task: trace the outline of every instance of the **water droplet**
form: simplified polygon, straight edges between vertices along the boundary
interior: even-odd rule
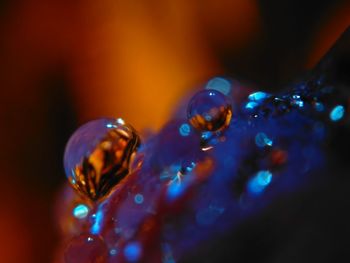
[[[335,106],[332,110],[329,115],[330,119],[335,122],[341,120],[343,117],[345,113],[345,111],[344,106],[340,105],[336,105],[338,106]]]
[[[73,238],[69,243],[65,251],[64,256],[66,263],[77,263],[96,262],[100,262],[102,263],[107,261],[108,251],[105,243],[99,236],[84,234],[82,234]]]
[[[221,131],[226,128],[227,128],[231,120],[232,114],[232,108],[226,97],[221,93],[215,90],[203,90],[194,95],[191,100],[188,107],[187,115],[190,123],[194,128],[200,131]]]
[[[82,126],[71,136],[66,147],[64,157],[64,163],[66,174],[72,186],[82,195],[90,199],[95,201],[107,195],[113,187],[121,181],[129,172],[129,165],[131,157],[136,151],[140,143],[140,138],[134,129],[119,119],[106,118],[92,121]]]

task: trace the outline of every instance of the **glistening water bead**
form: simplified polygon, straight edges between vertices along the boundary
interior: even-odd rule
[[[207,89],[209,90],[203,90],[194,95],[190,101],[188,107],[187,112],[187,116],[190,123],[193,127],[199,131],[212,131],[210,132],[220,131],[224,129],[229,125],[232,115],[232,108],[226,96],[216,90]]]
[[[122,119],[104,118],[89,122],[78,129],[71,137],[66,147],[64,157],[64,164],[66,175],[74,189],[84,196],[94,201],[98,200],[108,194],[112,188],[122,180],[129,172],[129,165],[131,157],[136,151],[140,143],[140,138],[134,129],[129,125],[125,124]]]

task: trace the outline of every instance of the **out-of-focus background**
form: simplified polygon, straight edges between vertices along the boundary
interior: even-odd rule
[[[180,98],[192,89],[214,75],[226,75],[251,82],[265,90],[276,90],[307,69],[312,67],[350,23],[350,2],[345,0],[313,1],[291,0],[280,1],[234,0],[198,0],[194,1],[152,0],[133,1],[103,0],[98,1],[36,0],[1,0],[0,5],[0,134],[0,180],[0,263],[51,262],[58,239],[53,211],[57,194],[65,179],[62,164],[64,146],[70,135],[81,123],[102,116],[122,117],[140,131],[145,128],[158,129],[166,121]]]

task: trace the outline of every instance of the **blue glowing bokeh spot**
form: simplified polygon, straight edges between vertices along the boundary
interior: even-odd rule
[[[188,136],[190,134],[191,130],[191,128],[189,124],[185,123],[181,125],[179,129],[179,132],[181,136]]]
[[[82,219],[86,217],[87,216],[89,212],[89,208],[85,205],[84,204],[80,204],[78,205],[73,209],[73,213],[74,217],[79,218],[77,219]]]
[[[267,93],[260,91],[252,93],[248,96],[248,98],[251,102],[252,101],[261,101],[269,97],[270,95]]]
[[[206,84],[206,89],[211,89],[216,90],[224,94],[224,95],[228,95],[230,93],[231,89],[231,83],[227,80],[223,78],[219,77],[216,77],[208,81],[207,86]]]
[[[255,142],[258,147],[272,146],[273,145],[273,141],[264,133],[263,132],[259,132],[255,137]]]
[[[316,110],[316,111],[321,112],[323,112],[325,108],[323,104],[320,102],[316,102],[314,106]]]
[[[330,113],[329,117],[330,117],[331,120],[335,122],[341,120],[343,117],[345,113],[345,111],[344,106],[340,105],[338,105],[334,107]]]
[[[142,194],[136,194],[134,197],[134,202],[137,204],[142,204],[144,200],[144,198]]]
[[[172,201],[176,199],[181,196],[184,192],[184,185],[180,182],[176,181],[172,183],[168,186],[167,193],[167,197],[169,201]]]
[[[138,242],[130,242],[124,249],[124,255],[127,260],[131,262],[133,262],[138,261],[141,257],[142,253],[142,249],[140,243]]]
[[[100,206],[97,212],[94,217],[94,221],[95,220],[91,228],[91,233],[97,235],[95,234],[99,234],[102,226],[102,223],[104,215],[102,210],[102,206]]]
[[[254,109],[258,106],[260,105],[256,102],[254,101],[250,101],[245,104],[245,109],[249,110],[253,110]]]
[[[272,179],[272,174],[271,172],[266,170],[261,170],[263,171],[260,171],[249,181],[247,186],[249,193],[254,194],[252,195],[260,194],[270,183]]]

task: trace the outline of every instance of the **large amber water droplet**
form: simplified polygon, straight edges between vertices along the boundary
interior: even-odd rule
[[[140,143],[140,138],[134,129],[129,125],[125,124],[122,119],[105,118],[89,122],[82,126],[71,136],[66,147],[64,157],[64,165],[66,174],[72,186],[82,195],[94,201],[106,196],[114,186],[120,182],[129,172],[129,166],[131,157],[136,151]]]

